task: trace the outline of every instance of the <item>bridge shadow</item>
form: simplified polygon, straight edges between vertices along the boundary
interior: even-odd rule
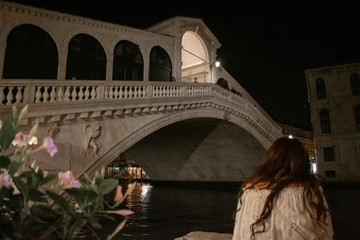
[[[195,118],[177,122],[162,128],[142,139],[128,149],[124,152],[133,159],[145,170],[152,180],[169,181],[210,181],[214,182],[223,181],[241,181],[253,168],[260,160],[265,150],[263,146],[248,132],[239,126],[225,120],[212,118]]]

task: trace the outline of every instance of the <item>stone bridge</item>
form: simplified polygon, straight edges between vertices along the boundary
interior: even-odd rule
[[[1,117],[10,113],[14,103],[20,110],[25,104],[29,104],[29,112],[26,119],[21,124],[22,130],[26,132],[38,121],[40,126],[37,135],[40,141],[47,136],[51,136],[60,151],[51,159],[46,153],[40,153],[31,157],[44,169],[50,171],[71,170],[78,176],[87,173],[91,175],[98,169],[110,163],[120,154],[125,152],[141,166],[153,180],[178,181],[241,181],[259,161],[264,152],[274,140],[282,135],[280,126],[269,117],[260,107],[242,97],[211,83],[153,82],[143,82],[125,81],[115,82],[91,81],[13,80],[2,79],[0,85]]]

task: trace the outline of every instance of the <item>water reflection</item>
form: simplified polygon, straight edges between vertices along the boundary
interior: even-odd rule
[[[127,199],[123,207],[134,211],[134,215],[131,215],[124,229],[122,229],[114,239],[129,240],[174,240],[175,238],[183,236],[192,231],[202,231],[226,233],[232,233],[233,227],[233,214],[236,209],[237,197],[237,189],[228,189],[223,190],[219,189],[197,188],[192,189],[186,188],[175,188],[171,186],[166,187],[162,186],[154,186],[148,183],[137,182],[133,192]],[[360,198],[360,188],[339,188],[335,187],[325,189],[329,204],[333,212],[333,221],[335,233],[335,240],[346,239],[348,240],[357,239],[360,234],[360,228],[356,225],[360,220],[360,205],[358,201]],[[106,239],[106,236],[112,232],[117,225],[122,219],[119,218],[117,222],[106,221],[102,222],[103,227],[99,233],[100,239]],[[123,182],[122,184],[125,191],[129,182]]]
[[[131,210],[135,213],[129,218],[125,227],[120,234],[125,237],[127,237],[123,239],[138,239],[136,236],[140,234],[143,236],[149,235],[145,233],[139,233],[150,226],[147,222],[149,215],[150,210],[151,196],[153,187],[149,183],[137,182],[135,186],[134,190],[130,196],[126,200],[126,205],[125,203],[126,208]]]
[[[165,187],[154,187],[148,183],[137,183],[132,195],[128,197],[125,207],[135,212],[129,219],[125,228],[119,234],[119,239],[144,240],[150,240],[154,239],[159,240],[174,239],[184,235],[192,231],[213,231],[231,233],[233,226],[232,215],[236,207],[236,202],[237,190],[233,191],[226,190],[192,189]]]

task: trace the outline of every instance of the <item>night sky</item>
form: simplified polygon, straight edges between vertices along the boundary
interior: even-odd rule
[[[175,16],[183,16],[201,18],[218,39],[222,45],[218,52],[218,58],[225,69],[243,86],[274,120],[297,127],[310,130],[310,111],[307,99],[306,81],[304,71],[312,68],[356,62],[360,62],[360,42],[359,38],[360,20],[360,9],[356,0],[331,1],[327,0],[299,1],[234,1],[224,0],[216,2],[208,1],[192,1],[134,0],[125,2],[121,0],[103,0],[99,1],[67,0],[15,0],[11,2],[17,2],[101,20],[143,29],[159,22]]]

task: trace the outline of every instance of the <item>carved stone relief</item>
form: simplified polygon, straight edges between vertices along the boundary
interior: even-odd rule
[[[83,126],[84,139],[84,154],[90,152],[96,156],[97,158],[97,153],[99,152],[99,148],[102,146],[100,144],[96,142],[96,140],[101,134],[101,127],[99,123],[88,123]]]

